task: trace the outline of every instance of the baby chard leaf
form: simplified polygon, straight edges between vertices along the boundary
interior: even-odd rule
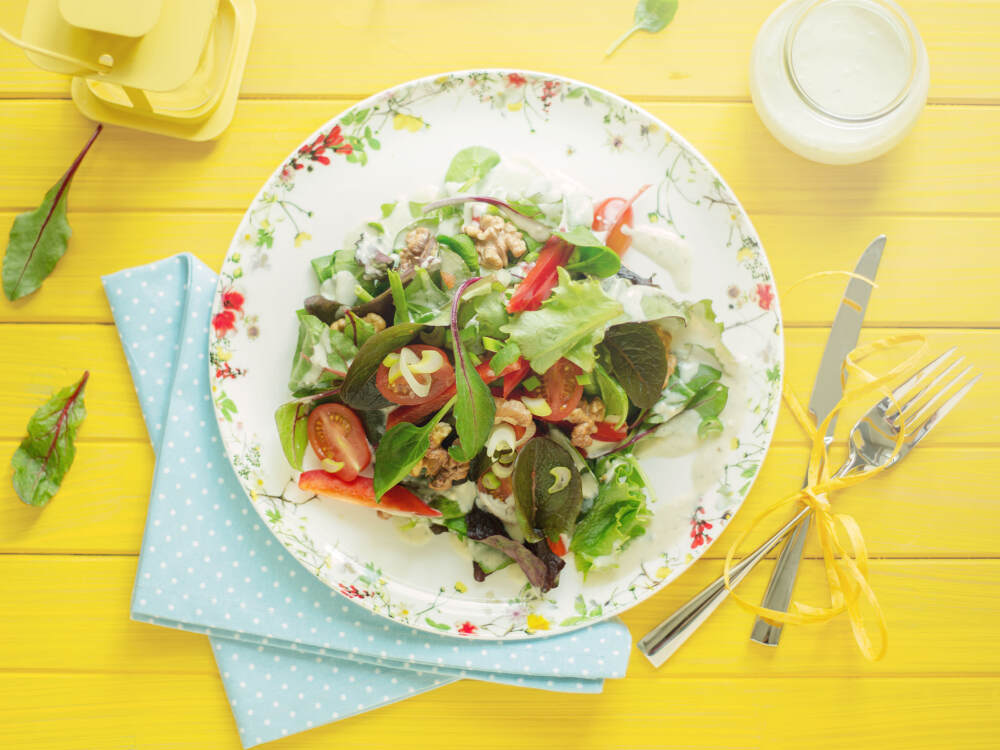
[[[424,426],[418,426],[408,422],[401,422],[388,429],[377,446],[373,464],[373,483],[376,501],[379,501],[383,494],[397,484],[410,473],[411,469],[427,454],[430,446],[430,435],[434,428],[452,407],[456,399],[452,398]]]
[[[454,414],[458,442],[452,445],[449,452],[456,461],[469,461],[480,451],[492,430],[496,407],[489,388],[477,372],[470,356],[461,338],[458,320],[458,313],[463,292],[479,278],[466,280],[458,289],[453,299],[451,315],[451,330],[455,363],[455,373],[457,398]]]
[[[348,369],[340,390],[340,396],[345,404],[356,409],[379,409],[389,404],[374,387],[374,377],[379,366],[386,355],[408,343],[422,326],[418,323],[411,322],[394,325],[368,338],[360,348]]]
[[[666,346],[649,324],[632,322],[616,325],[608,329],[604,338],[604,344],[609,354],[614,375],[624,389],[632,403],[642,409],[651,408],[657,401],[662,391],[667,369]]]
[[[527,442],[520,450],[514,465],[513,482],[517,520],[525,537],[529,542],[540,541],[539,530],[547,539],[556,540],[562,534],[571,532],[582,504],[582,482],[571,455],[559,444],[545,437],[537,437]]]
[[[99,124],[79,154],[59,181],[49,189],[39,207],[33,211],[20,214],[15,219],[10,231],[9,240],[2,266],[2,284],[5,295],[12,301],[30,294],[37,290],[65,253],[71,229],[66,218],[67,201],[70,184],[85,156],[101,131],[103,126]]]
[[[86,415],[83,396],[89,372],[85,372],[78,382],[56,393],[34,413],[27,425],[27,435],[13,455],[11,463],[13,470],[13,486],[20,499],[27,504],[38,507],[43,506],[56,494],[75,457],[75,438],[78,427]]]

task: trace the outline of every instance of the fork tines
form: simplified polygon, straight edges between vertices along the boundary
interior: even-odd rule
[[[981,376],[968,377],[973,368],[969,365],[953,376],[948,376],[965,360],[963,356],[954,357],[958,347],[952,347],[926,365],[893,391],[894,405],[885,416],[889,424],[898,429],[902,424],[904,433],[909,434],[919,429],[929,429],[955,406]],[[929,382],[915,394],[906,399],[909,393],[930,378]]]

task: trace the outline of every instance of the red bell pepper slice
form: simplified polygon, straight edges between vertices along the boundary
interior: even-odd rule
[[[593,437],[598,440],[608,442],[618,442],[624,439],[628,434],[627,425],[623,425],[620,430],[615,428],[614,425],[608,422],[602,422],[597,425],[596,433],[593,433]]]
[[[517,288],[507,305],[507,310],[512,313],[538,309],[556,285],[558,280],[557,269],[568,261],[573,251],[573,246],[553,235],[546,243],[540,252],[538,260]]]
[[[382,497],[380,502],[376,502],[372,478],[360,476],[347,483],[335,475],[323,470],[312,470],[301,473],[298,483],[300,489],[323,496],[395,514],[414,515],[428,517],[439,517],[443,513],[429,506],[409,490],[401,486],[396,486],[387,491]]]
[[[641,187],[632,198],[625,202],[623,209],[608,231],[606,238],[606,245],[610,247],[621,257],[631,245],[631,237],[621,230],[624,225],[632,226],[633,215],[632,204],[651,186],[648,184]],[[598,218],[595,213],[594,228],[597,228]],[[609,199],[600,205],[603,206],[607,202],[616,199]]]
[[[531,367],[528,361],[522,356],[513,364],[504,370],[502,394],[503,398],[508,398],[510,394],[531,372]]]
[[[568,551],[566,543],[561,535],[557,540],[546,539],[548,546],[552,553],[559,557],[564,557]]]

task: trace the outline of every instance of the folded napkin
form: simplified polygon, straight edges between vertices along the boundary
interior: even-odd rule
[[[604,678],[624,677],[631,636],[617,619],[541,640],[506,642],[462,639],[424,633],[372,614],[316,580],[289,555],[263,525],[240,486],[223,451],[213,411],[206,358],[208,325],[217,277],[193,256],[185,254],[102,278],[157,459],[132,605],[132,619],[209,635],[244,747],[351,716],[464,677],[566,692],[600,692]]]

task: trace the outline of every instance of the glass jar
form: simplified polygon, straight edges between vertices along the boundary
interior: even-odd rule
[[[772,134],[789,149],[808,159],[829,164],[851,164],[875,158],[895,146],[910,131],[925,104],[929,85],[929,61],[921,37],[910,19],[893,0],[788,0],[764,22],[753,48],[750,67],[750,85],[753,102],[760,117]]]

